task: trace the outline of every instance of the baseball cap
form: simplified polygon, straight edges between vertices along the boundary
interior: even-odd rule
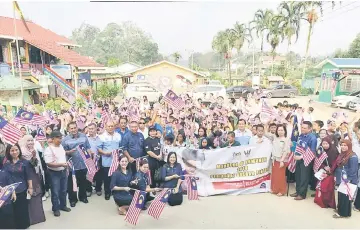
[[[148,129],[149,132],[154,130],[156,131],[158,130],[154,127],[156,126],[150,126]]]
[[[61,132],[57,131],[53,131],[50,135],[50,138],[53,138],[62,137],[62,136]]]

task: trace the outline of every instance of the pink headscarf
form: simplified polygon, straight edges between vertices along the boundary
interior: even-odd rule
[[[27,160],[32,160],[30,159],[34,156],[35,150],[34,145],[29,145],[28,142],[29,140],[33,140],[33,137],[30,135],[24,135],[18,142],[22,152],[22,157]]]

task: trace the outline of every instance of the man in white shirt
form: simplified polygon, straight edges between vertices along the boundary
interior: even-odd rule
[[[144,137],[144,139],[147,139],[148,135],[149,137],[148,133],[149,133],[148,129],[145,125],[145,121],[142,117],[139,121],[139,127],[138,132],[142,133]]]
[[[62,134],[58,131],[53,131],[50,136],[52,140],[51,144],[45,149],[44,154],[44,159],[47,166],[48,167],[51,180],[51,193],[52,211],[56,217],[60,216],[60,210],[68,212],[72,210],[66,206],[67,181],[68,180],[67,173],[67,167],[68,165],[66,159],[66,154],[64,149],[61,144],[62,138]]]
[[[303,121],[308,121],[312,122],[316,120],[315,119],[313,113],[314,109],[313,107],[309,107],[306,113],[303,114]]]
[[[257,132],[256,136],[251,137],[250,141],[250,145],[255,146],[264,144],[269,145],[271,145],[271,141],[267,138],[264,136],[265,130],[263,125],[261,124],[260,124],[256,126],[256,130]]]
[[[239,142],[241,146],[242,145],[248,145],[249,143],[249,141],[252,136],[252,132],[248,129],[246,129],[246,120],[244,119],[239,119],[238,124],[238,129],[234,131],[235,135],[235,140]]]

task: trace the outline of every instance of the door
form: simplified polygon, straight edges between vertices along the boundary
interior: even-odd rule
[[[277,85],[274,89],[273,92],[273,96],[276,97],[284,97],[283,88],[285,86],[281,85]]]
[[[294,91],[292,87],[288,85],[284,85],[284,90],[283,88],[284,96],[288,96],[290,92],[293,92]]]

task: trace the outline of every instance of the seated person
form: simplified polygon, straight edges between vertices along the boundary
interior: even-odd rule
[[[145,203],[154,199],[154,197],[150,196],[150,192],[154,193],[162,190],[159,188],[150,188],[150,182],[148,174],[149,168],[148,160],[145,158],[144,158],[140,160],[139,165],[139,171],[135,174],[134,179],[131,183],[133,188],[143,191],[145,191],[147,192],[146,199]],[[144,206],[143,210],[146,210],[146,207]]]
[[[112,175],[111,179],[110,188],[111,188],[114,200],[118,207],[118,211],[120,215],[125,215],[132,201],[133,195],[130,194],[130,184],[132,176],[132,173],[129,166],[127,157],[125,155],[121,154],[119,157],[119,164],[118,168]]]
[[[172,206],[181,205],[183,201],[182,190],[181,185],[182,181],[181,179],[182,173],[182,169],[181,165],[177,162],[177,156],[175,152],[170,152],[167,158],[167,163],[162,167],[161,172],[161,176],[163,183],[162,187],[167,188],[172,188],[173,190],[168,200],[169,205]]]

